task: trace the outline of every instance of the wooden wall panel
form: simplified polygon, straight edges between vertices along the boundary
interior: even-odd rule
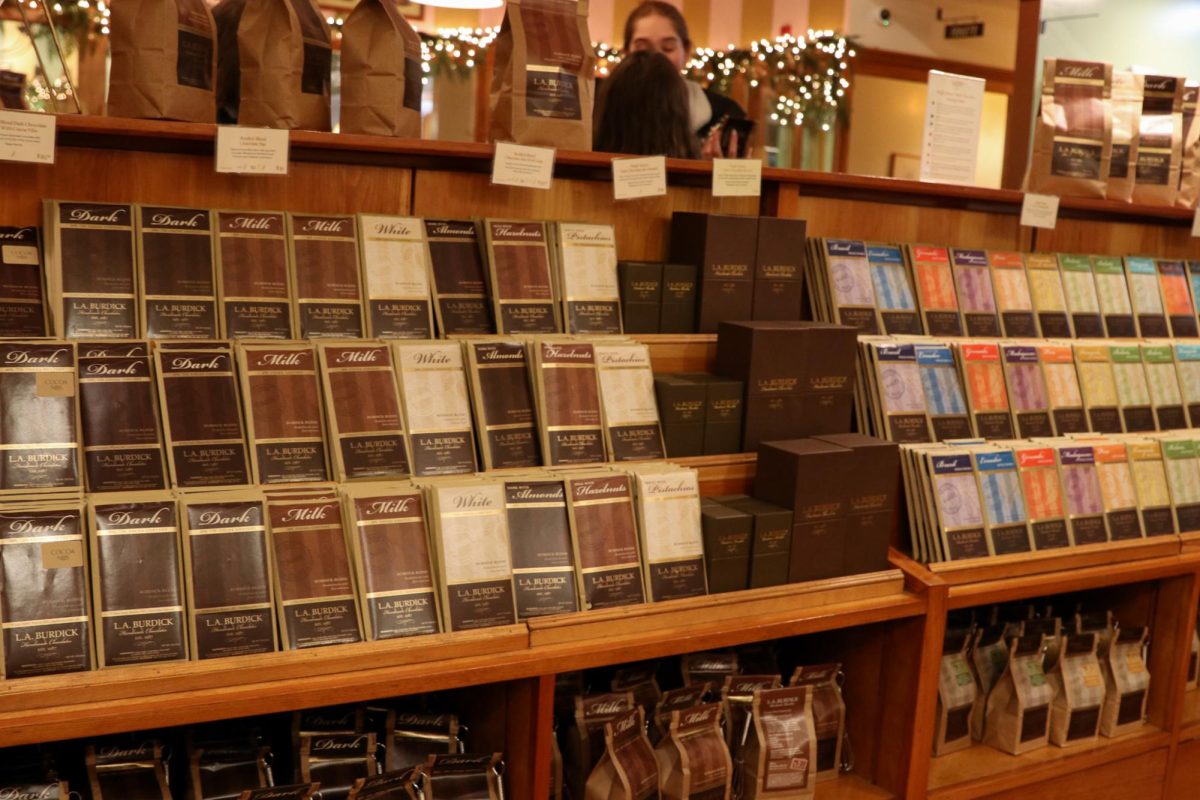
[[[1200,740],[1194,740],[1180,744],[1176,752],[1173,775],[1165,797],[1169,800],[1193,800],[1197,793],[1197,788],[1200,784]]]
[[[672,211],[705,211],[737,214],[758,215],[758,198],[713,198],[708,187],[669,187],[667,196],[630,201],[614,202],[611,182],[556,178],[551,190],[533,190],[491,185],[489,176],[484,174],[434,171],[419,171],[416,176],[413,213],[418,216],[436,218],[496,217],[522,219],[572,220],[615,224],[619,258],[627,260],[660,260],[666,257],[669,238],[669,222]]]
[[[411,200],[411,170],[331,163],[291,162],[288,176],[252,177],[215,173],[213,156],[183,154],[59,147],[55,167],[5,164],[0,182],[0,225],[40,224],[42,198],[113,202],[138,202],[218,208],[306,211],[316,213],[343,213],[364,212],[408,214]]]
[[[1057,227],[1052,230],[1037,231],[1037,247],[1038,251],[1061,252],[1081,252],[1116,256],[1137,255],[1200,259],[1200,238],[1190,237],[1190,226],[1169,225],[1150,223],[1092,221],[1060,218]]]
[[[1145,754],[1109,763],[1081,772],[1067,774],[1055,779],[1003,792],[986,795],[987,800],[1030,800],[1034,798],[1053,798],[1057,800],[1127,800],[1131,798],[1143,798],[1151,800],[1162,796],[1169,750],[1164,748]],[[1181,797],[1195,797],[1194,791]]]

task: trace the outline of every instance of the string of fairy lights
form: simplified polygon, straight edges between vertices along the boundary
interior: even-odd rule
[[[770,93],[770,120],[784,127],[813,123],[828,131],[844,111],[844,100],[850,88],[850,63],[856,54],[850,41],[830,30],[809,30],[805,36],[786,34],[774,39],[761,38],[745,47],[730,46],[724,49],[698,48],[685,66],[685,76],[727,94],[736,80],[743,79],[751,89],[765,89]],[[479,66],[500,31],[498,27],[441,29],[435,34],[421,33],[423,82],[439,75],[467,77]],[[111,11],[107,0],[16,0],[33,11],[47,5],[62,33],[69,39],[108,34]],[[611,43],[593,43],[598,78],[608,76],[621,60],[622,52]],[[334,13],[325,18],[338,37],[346,16]]]

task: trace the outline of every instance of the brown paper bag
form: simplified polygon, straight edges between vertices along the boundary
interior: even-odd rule
[[[637,707],[632,692],[578,696],[574,697],[574,719],[563,740],[563,760],[566,796],[574,799],[583,797],[587,779],[605,751],[605,724]]]
[[[1112,77],[1112,153],[1106,198],[1128,202],[1132,199],[1137,159],[1137,141],[1141,115],[1143,83],[1143,76],[1126,71],[1114,71]]]
[[[1098,635],[1094,633],[1068,635],[1065,639],[1058,662],[1048,677],[1057,691],[1051,708],[1050,741],[1057,746],[1063,747],[1097,739],[1101,710],[1105,697],[1105,680],[1097,657]]]
[[[971,745],[971,722],[977,690],[966,656],[972,629],[962,628],[946,630],[940,667],[937,704],[937,716],[935,722],[933,755],[942,755],[964,749]]]
[[[1143,89],[1143,103],[1138,136],[1138,150],[1133,202],[1154,205],[1174,205],[1180,184],[1180,165],[1182,154],[1182,104],[1184,79],[1176,77],[1145,75]]]
[[[588,778],[585,787],[585,800],[656,800],[660,797],[658,771],[654,752],[646,735],[644,710],[640,707],[636,707],[605,724],[605,751]]]
[[[837,778],[842,766],[842,751],[845,734],[846,708],[841,688],[844,677],[840,663],[811,666],[798,666],[792,676],[790,686],[812,686],[812,714],[817,740],[816,778],[818,782]]]
[[[1065,196],[1105,197],[1111,159],[1112,139],[1111,82],[1112,66],[1104,63],[1046,59],[1044,63],[1040,112],[1035,131],[1034,145],[1026,187],[1029,191]]]
[[[1100,721],[1100,732],[1106,737],[1117,737],[1135,730],[1145,724],[1150,674],[1143,658],[1143,653],[1148,631],[1144,627],[1118,628],[1108,648],[1105,673],[1106,693]]]
[[[658,743],[654,751],[658,766],[659,789],[663,800],[688,800],[706,798],[713,800],[730,800],[733,769],[730,754],[721,730],[722,704],[715,702],[672,712],[669,736]]]
[[[314,0],[248,0],[238,27],[238,55],[240,67],[240,97],[238,125],[330,131],[331,33]]]
[[[982,741],[986,711],[986,699],[992,688],[1003,673],[1008,661],[1008,647],[1004,637],[1006,626],[1002,624],[978,629],[974,637],[968,660],[975,680],[977,694],[973,705],[971,720],[971,736],[976,741]]]
[[[125,0],[113,4],[110,26],[111,68],[107,109],[110,116],[166,119],[212,123],[215,118],[216,28],[212,14],[204,0]]]
[[[756,690],[752,706],[753,727],[745,748],[746,768],[746,781],[743,788],[742,800],[810,800],[815,797],[816,734],[812,719],[812,686],[798,686],[776,689]]]
[[[1048,742],[1050,705],[1054,698],[1054,687],[1048,680],[1042,668],[1042,663],[1045,647],[1045,638],[1040,632],[1013,639],[1010,644],[1009,662],[1004,673],[993,688],[988,698],[984,734],[984,743],[1001,750],[1016,755],[1045,746]]]
[[[396,0],[361,0],[347,18],[342,28],[341,57],[341,103],[340,132],[412,138],[421,138],[420,108],[423,76],[420,37],[400,13]]]
[[[588,0],[509,0],[501,30],[495,44],[495,62],[492,88],[490,140],[585,151],[591,150],[594,91],[594,60],[587,24]]]
[[[1182,112],[1183,144],[1181,166],[1181,180],[1179,193],[1176,199],[1176,206],[1184,208],[1194,208],[1200,195],[1200,116],[1197,112],[1200,101],[1200,84],[1189,82],[1184,86]]]

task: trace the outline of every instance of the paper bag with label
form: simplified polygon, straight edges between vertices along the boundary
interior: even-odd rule
[[[414,138],[421,137],[420,108],[423,76],[420,39],[393,0],[361,0],[342,26],[340,132]]]
[[[240,125],[291,129],[330,131],[330,94],[332,50],[329,29],[314,0],[261,0],[247,4],[239,22],[237,36],[240,71],[240,101],[237,121]]]
[[[107,112],[112,116],[166,119],[213,123],[216,113],[214,90],[216,66],[216,26],[208,4],[202,0],[175,0],[171,2],[144,0],[126,0],[113,7],[109,37],[112,54]]]

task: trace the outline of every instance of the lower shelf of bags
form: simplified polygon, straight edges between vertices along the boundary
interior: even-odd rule
[[[1147,725],[1140,730],[1115,738],[1100,737],[1095,741],[1064,748],[1050,745],[1016,756],[979,743],[965,750],[933,758],[930,769],[928,797],[940,800],[960,800],[997,796],[1048,797],[1050,791],[1030,790],[1034,786],[1062,780],[1068,775],[1072,794],[1053,794],[1058,798],[1157,797],[1161,793],[1141,781],[1128,787],[1128,793],[1112,794],[1114,778],[1105,767],[1123,762],[1119,776],[1144,775],[1154,776],[1159,757],[1163,762],[1159,772],[1165,772],[1166,755],[1170,745],[1170,734],[1152,725]],[[1162,773],[1155,778],[1161,785]]]
[[[815,792],[816,800],[890,800],[894,795],[860,777],[854,773],[844,774],[833,780],[817,783]]]

